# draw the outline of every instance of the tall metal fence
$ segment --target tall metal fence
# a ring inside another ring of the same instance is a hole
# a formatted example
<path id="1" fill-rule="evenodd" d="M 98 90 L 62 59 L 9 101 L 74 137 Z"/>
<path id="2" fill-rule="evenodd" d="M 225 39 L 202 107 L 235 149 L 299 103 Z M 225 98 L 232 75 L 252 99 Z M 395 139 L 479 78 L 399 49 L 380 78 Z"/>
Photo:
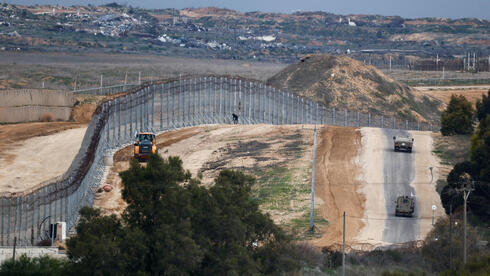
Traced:
<path id="1" fill-rule="evenodd" d="M 230 124 L 234 122 L 232 114 L 238 115 L 238 124 L 323 124 L 347 126 L 365 126 L 411 130 L 432 130 L 439 129 L 435 125 L 344 110 L 328 109 L 313 101 L 287 92 L 279 91 L 262 83 L 238 78 L 224 77 L 191 77 L 158 82 L 135 88 L 123 96 L 101 103 L 95 112 L 86 132 L 80 149 L 69 169 L 63 176 L 22 193 L 0 193 L 0 245 L 12 245 L 15 236 L 21 245 L 29 245 L 48 238 L 48 230 L 51 223 L 59 221 L 66 221 L 68 229 L 72 229 L 76 222 L 80 207 L 93 205 L 94 194 L 104 175 L 104 157 L 112 155 L 115 150 L 131 143 L 135 132 L 140 131 L 162 132 L 174 129 L 209 124 Z"/>

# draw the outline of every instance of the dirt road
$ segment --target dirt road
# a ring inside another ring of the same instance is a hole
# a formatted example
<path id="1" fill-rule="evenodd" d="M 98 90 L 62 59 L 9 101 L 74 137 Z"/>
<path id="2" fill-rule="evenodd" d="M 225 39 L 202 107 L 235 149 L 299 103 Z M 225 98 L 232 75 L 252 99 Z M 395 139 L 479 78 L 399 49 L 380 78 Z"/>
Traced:
<path id="1" fill-rule="evenodd" d="M 435 182 L 438 172 L 439 162 L 432 152 L 432 138 L 430 132 L 409 131 L 415 139 L 413 153 L 399 152 L 394 152 L 392 136 L 408 133 L 404 131 L 369 128 L 362 128 L 362 145 L 361 162 L 363 170 L 363 192 L 366 198 L 366 207 L 364 217 L 365 225 L 357 239 L 360 243 L 366 242 L 378 245 L 391 244 L 423 239 L 431 228 L 431 205 L 437 205 L 436 217 L 444 214 L 435 188 Z M 395 201 L 398 195 L 413 195 L 416 199 L 415 213 L 413 218 L 394 217 Z M 431 173 L 430 167 L 434 168 Z"/>
<path id="2" fill-rule="evenodd" d="M 361 182 L 358 177 L 360 171 L 358 159 L 361 148 L 361 134 L 359 129 L 346 127 L 326 126 L 321 133 L 320 140 L 317 150 L 316 196 L 320 198 L 323 202 L 319 208 L 321 216 L 328 221 L 328 225 L 324 230 L 324 234 L 321 239 L 314 241 L 315 245 L 319 247 L 338 245 L 342 243 L 342 215 L 344 211 L 350 216 L 357 217 L 362 217 L 364 210 L 364 197 L 359 190 Z M 355 242 L 355 238 L 364 224 L 360 219 L 349 220 L 349 226 L 346 233 L 346 243 L 350 245 Z"/>
<path id="3" fill-rule="evenodd" d="M 81 145 L 87 127 L 79 127 L 62 131 L 58 128 L 46 129 L 40 128 L 41 132 L 34 132 L 38 125 L 34 123 L 34 128 L 29 133 L 29 129 L 17 130 L 20 138 L 25 137 L 33 136 L 52 131 L 57 131 L 57 133 L 45 136 L 34 137 L 18 142 L 15 140 L 15 136 L 8 135 L 16 131 L 1 134 L 9 137 L 3 143 L 2 154 L 8 157 L 1 160 L 2 166 L 0 166 L 0 192 L 20 192 L 39 185 L 43 182 L 62 175 L 70 166 Z M 16 141 L 9 144 L 8 141 Z M 67 125 L 71 127 L 75 125 Z"/>

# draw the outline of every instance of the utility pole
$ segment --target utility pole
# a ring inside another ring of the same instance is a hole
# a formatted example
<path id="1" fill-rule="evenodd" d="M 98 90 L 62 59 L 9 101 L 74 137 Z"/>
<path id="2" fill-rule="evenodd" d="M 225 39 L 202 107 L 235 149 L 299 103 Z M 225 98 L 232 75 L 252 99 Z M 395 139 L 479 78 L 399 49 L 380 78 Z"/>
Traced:
<path id="1" fill-rule="evenodd" d="M 17 237 L 14 237 L 14 241 L 13 252 L 13 260 L 15 263 L 15 259 L 16 249 Z"/>
<path id="2" fill-rule="evenodd" d="M 313 157 L 312 174 L 312 178 L 311 197 L 310 218 L 310 224 L 309 222 L 310 231 L 313 232 L 314 230 L 314 204 L 315 184 L 315 175 L 316 155 L 316 130 L 316 126 L 315 124 L 314 132 L 314 136 L 313 153 Z"/>
<path id="3" fill-rule="evenodd" d="M 436 57 L 436 71 L 438 71 L 438 67 L 439 57 L 437 52 Z"/>
<path id="4" fill-rule="evenodd" d="M 343 213 L 343 233 L 342 250 L 342 276 L 345 276 L 345 210 Z"/>
<path id="5" fill-rule="evenodd" d="M 452 203 L 450 204 L 449 221 L 449 257 L 449 265 L 450 275 L 452 275 Z"/>
<path id="6" fill-rule="evenodd" d="M 474 181 L 470 182 L 468 180 L 464 182 L 464 184 L 463 188 L 457 190 L 459 191 L 463 191 L 464 207 L 464 223 L 463 228 L 464 226 L 464 230 L 463 251 L 464 249 L 463 256 L 463 261 L 465 265 L 467 261 L 467 200 L 470 194 L 474 189 L 473 190 L 473 185 Z"/>

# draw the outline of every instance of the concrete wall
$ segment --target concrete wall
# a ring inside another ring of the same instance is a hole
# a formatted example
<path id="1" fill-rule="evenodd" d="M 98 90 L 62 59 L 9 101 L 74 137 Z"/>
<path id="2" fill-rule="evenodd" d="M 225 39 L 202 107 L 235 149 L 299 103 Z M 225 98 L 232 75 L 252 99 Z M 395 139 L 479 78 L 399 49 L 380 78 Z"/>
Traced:
<path id="1" fill-rule="evenodd" d="M 24 254 L 31 258 L 36 257 L 47 255 L 51 257 L 58 258 L 65 258 L 67 257 L 66 253 L 59 251 L 58 247 L 36 247 L 16 247 L 16 259 L 17 259 Z M 13 246 L 4 246 L 0 248 L 0 264 L 7 260 L 11 259 L 13 255 Z"/>
<path id="2" fill-rule="evenodd" d="M 72 107 L 76 101 L 76 96 L 71 92 L 65 92 L 49 90 L 37 89 L 21 89 L 17 90 L 0 90 L 0 107 L 13 107 L 30 105 L 37 106 L 57 106 Z"/>
<path id="3" fill-rule="evenodd" d="M 12 123 L 23 122 L 41 121 L 44 114 L 50 114 L 53 116 L 53 120 L 59 120 L 66 121 L 70 119 L 72 107 L 60 107 L 38 106 L 22 106 L 20 107 L 5 107 L 7 108 L 0 107 L 0 122 Z"/>
<path id="4" fill-rule="evenodd" d="M 0 91 L 0 122 L 14 123 L 19 122 L 41 121 L 44 114 L 51 114 L 53 120 L 61 120 L 65 121 L 70 119 L 71 109 L 76 101 L 76 96 L 70 92 L 65 92 L 35 89 L 23 89 L 21 90 L 10 90 Z"/>

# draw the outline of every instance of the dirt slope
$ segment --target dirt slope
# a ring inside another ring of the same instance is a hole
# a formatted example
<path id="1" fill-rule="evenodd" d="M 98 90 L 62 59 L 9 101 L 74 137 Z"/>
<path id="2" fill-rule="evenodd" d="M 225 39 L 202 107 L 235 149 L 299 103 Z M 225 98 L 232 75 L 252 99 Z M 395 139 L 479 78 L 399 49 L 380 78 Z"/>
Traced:
<path id="1" fill-rule="evenodd" d="M 374 114 L 394 115 L 405 118 L 434 119 L 438 117 L 437 110 L 432 107 L 440 105 L 437 100 L 424 97 L 416 97 L 411 91 L 409 87 L 392 79 L 374 67 L 345 56 L 317 55 L 312 55 L 304 58 L 300 62 L 290 65 L 267 81 L 268 84 L 280 89 L 285 89 L 303 96 L 312 98 L 330 107 L 341 109 L 358 110 L 365 113 L 370 112 Z"/>
<path id="2" fill-rule="evenodd" d="M 257 176 L 257 183 L 254 190 L 262 196 L 261 208 L 266 212 L 270 213 L 272 218 L 278 223 L 291 225 L 293 219 L 302 219 L 308 210 L 309 199 L 313 134 L 313 126 L 305 126 L 297 125 L 291 126 L 247 125 L 209 126 L 189 128 L 167 132 L 157 136 L 157 145 L 162 156 L 178 156 L 182 159 L 184 168 L 189 170 L 195 178 L 199 173 L 203 185 L 212 185 L 213 180 L 222 169 L 237 169 Z M 128 146 L 114 154 L 114 165 L 110 170 L 106 179 L 101 185 L 109 184 L 113 186 L 113 191 L 107 193 L 102 191 L 96 194 L 94 205 L 102 209 L 104 214 L 120 214 L 126 206 L 120 197 L 121 185 L 121 180 L 118 173 L 129 168 L 129 162 L 132 157 L 132 146 Z"/>
<path id="3" fill-rule="evenodd" d="M 343 127 L 328 126 L 322 131 L 317 150 L 316 196 L 322 200 L 323 204 L 320 205 L 320 215 L 328 221 L 328 225 L 325 229 L 323 237 L 313 242 L 317 247 L 332 246 L 338 247 L 342 242 L 342 215 L 344 210 L 349 217 L 362 217 L 364 212 L 364 198 L 359 189 L 361 187 L 358 177 L 360 170 L 357 159 L 360 152 L 361 140 L 361 135 L 359 129 Z M 348 218 L 349 222 L 349 226 L 346 232 L 346 243 L 349 245 L 356 241 L 354 239 L 364 225 L 361 220 L 352 220 Z"/>

